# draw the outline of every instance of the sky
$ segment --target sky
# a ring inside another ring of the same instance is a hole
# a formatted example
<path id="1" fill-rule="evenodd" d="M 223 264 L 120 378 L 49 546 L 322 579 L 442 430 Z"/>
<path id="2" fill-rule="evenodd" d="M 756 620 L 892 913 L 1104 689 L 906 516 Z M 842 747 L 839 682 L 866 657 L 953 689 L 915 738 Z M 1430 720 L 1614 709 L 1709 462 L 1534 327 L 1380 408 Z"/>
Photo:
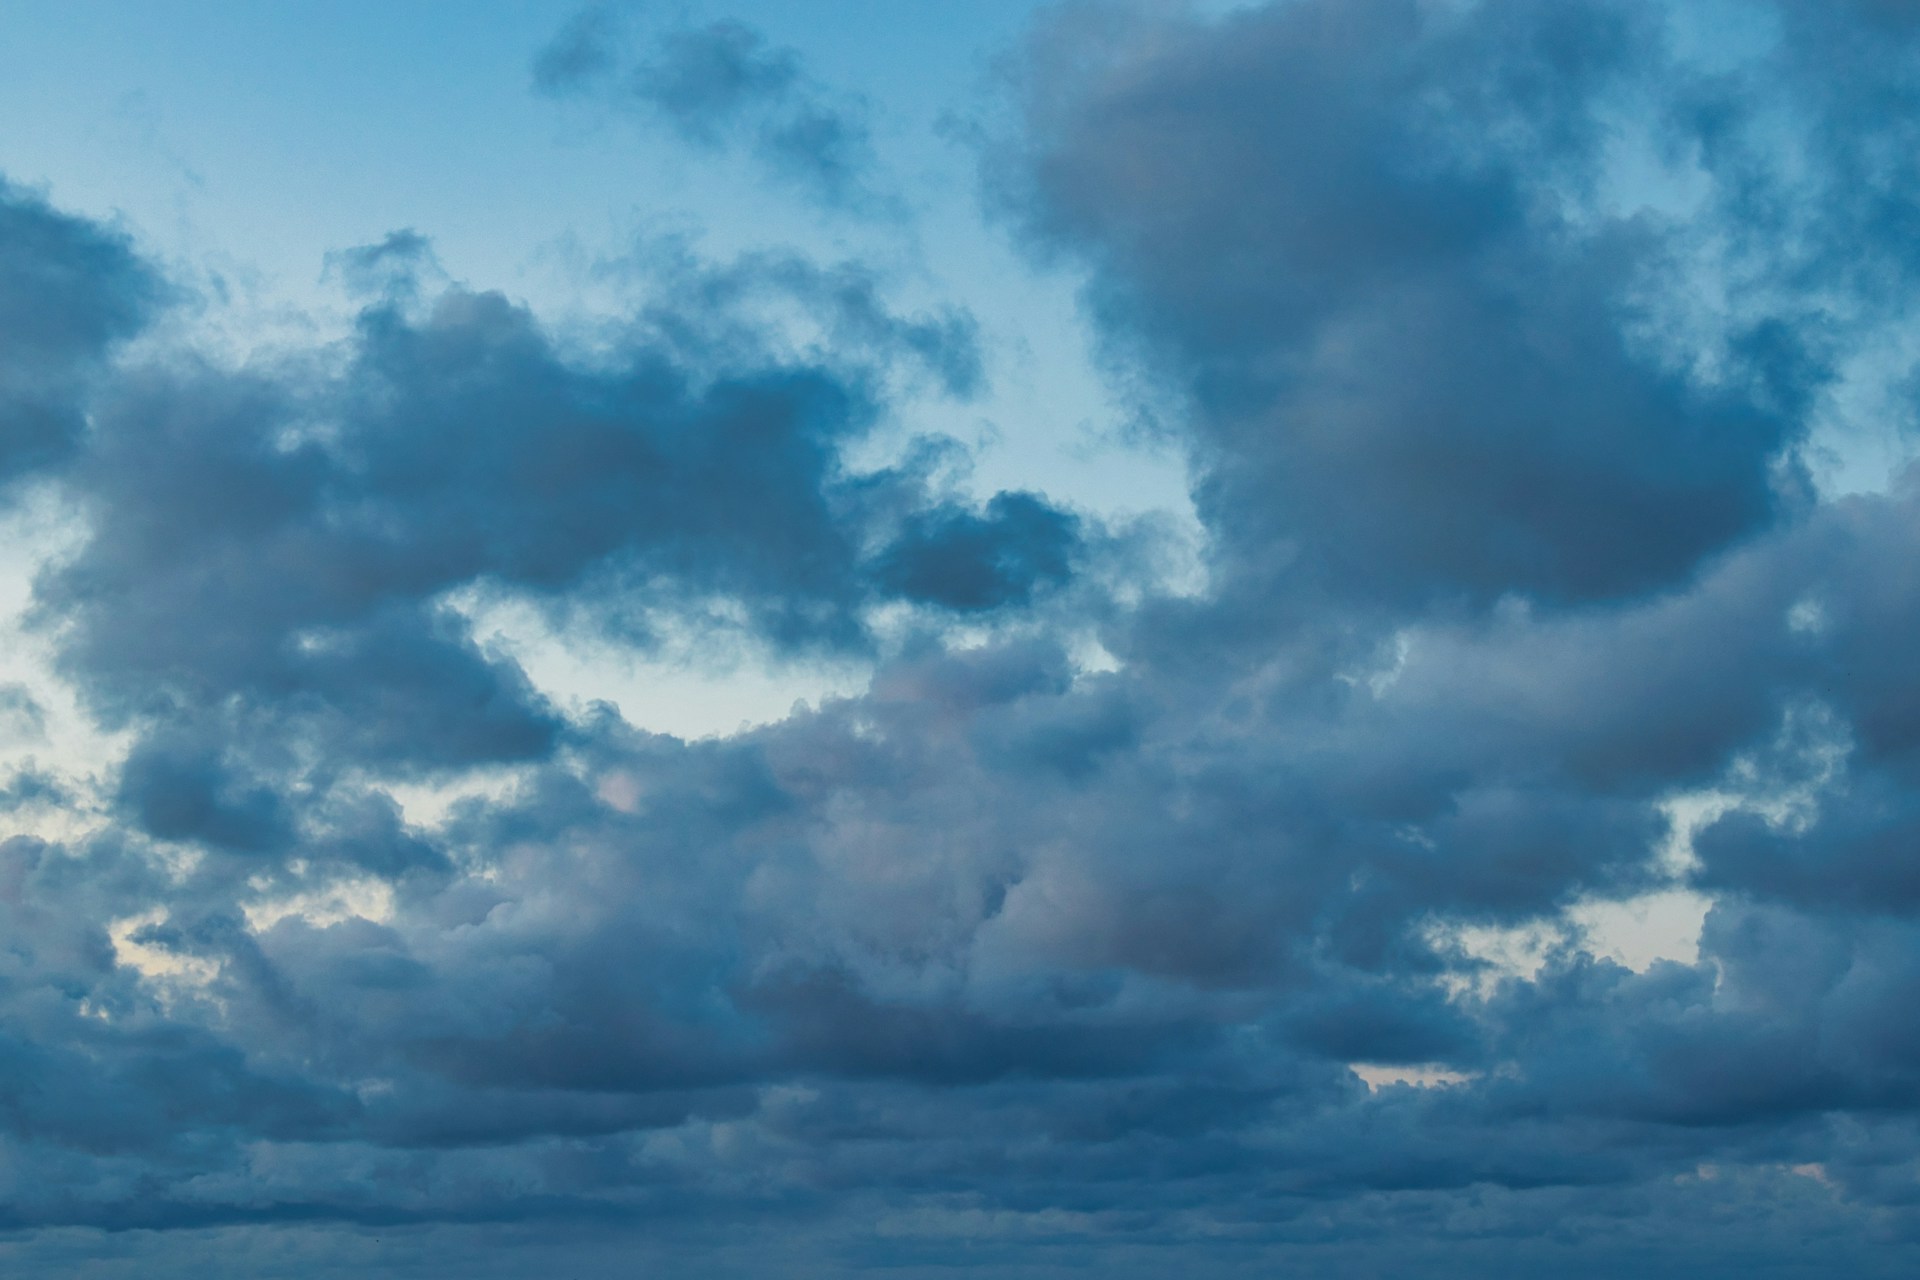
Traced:
<path id="1" fill-rule="evenodd" d="M 1920 1265 L 1920 621 L 1919 377 L 1920 9 L 1904 0 L 1105 0 L 287 3 L 0 0 L 0 1272 L 68 1277 L 1521 1277 L 1907 1277 Z"/>

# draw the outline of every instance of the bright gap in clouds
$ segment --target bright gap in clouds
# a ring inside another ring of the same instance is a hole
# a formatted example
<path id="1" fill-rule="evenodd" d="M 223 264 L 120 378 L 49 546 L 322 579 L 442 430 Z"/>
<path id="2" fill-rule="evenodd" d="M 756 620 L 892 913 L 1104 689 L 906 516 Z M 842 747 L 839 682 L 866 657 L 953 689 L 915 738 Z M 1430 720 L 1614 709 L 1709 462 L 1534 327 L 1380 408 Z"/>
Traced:
<path id="1" fill-rule="evenodd" d="M 542 692 L 575 718 L 591 713 L 594 703 L 610 705 L 634 727 L 689 739 L 716 737 L 781 720 L 799 704 L 817 705 L 828 698 L 853 696 L 865 688 L 872 672 L 867 662 L 784 659 L 726 617 L 724 605 L 708 615 L 706 625 L 669 620 L 669 632 L 647 650 L 638 650 L 611 639 L 557 630 L 533 601 L 489 599 L 483 592 L 449 604 L 469 619 L 480 642 L 512 657 Z"/>
<path id="2" fill-rule="evenodd" d="M 78 838 L 94 828 L 99 817 L 93 795 L 127 745 L 127 735 L 101 732 L 79 704 L 74 691 L 53 669 L 59 624 L 33 618 L 32 592 L 35 575 L 71 555 L 86 539 L 86 523 L 73 515 L 59 486 L 49 485 L 20 494 L 10 509 L 0 511 L 0 785 L 11 792 L 0 804 L 0 840 L 19 834 L 54 840 Z"/>

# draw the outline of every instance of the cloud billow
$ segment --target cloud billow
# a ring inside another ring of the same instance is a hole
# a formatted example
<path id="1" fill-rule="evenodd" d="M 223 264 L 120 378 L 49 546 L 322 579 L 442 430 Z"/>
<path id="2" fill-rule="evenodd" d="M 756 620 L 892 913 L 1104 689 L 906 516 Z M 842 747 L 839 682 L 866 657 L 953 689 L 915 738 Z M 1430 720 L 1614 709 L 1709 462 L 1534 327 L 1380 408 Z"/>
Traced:
<path id="1" fill-rule="evenodd" d="M 0 184 L 0 351 L 0 482 L 64 460 L 79 443 L 91 381 L 116 344 L 138 333 L 164 300 L 165 288 L 158 273 L 139 259 L 124 234 L 56 211 L 38 197 L 11 184 Z"/>
<path id="2" fill-rule="evenodd" d="M 1018 213 L 1040 240 L 1096 264 L 1090 295 L 1108 326 L 1155 353 L 1194 398 L 1200 500 L 1218 530 L 1257 565 L 1292 547 L 1345 592 L 1493 597 L 1512 590 L 1552 601 L 1618 597 L 1671 583 L 1710 552 L 1770 524 L 1795 497 L 1794 476 L 1776 469 L 1803 428 L 1790 411 L 1729 386 L 1697 386 L 1630 331 L 1639 276 L 1668 269 L 1659 229 L 1630 219 L 1587 225 L 1569 218 L 1560 191 L 1595 181 L 1613 107 L 1659 72 L 1652 11 L 1636 5 L 1482 6 L 1452 17 L 1388 2 L 1355 4 L 1334 20 L 1318 6 L 1244 12 L 1203 31 L 1184 27 L 1036 70 Z"/>
<path id="3" fill-rule="evenodd" d="M 337 348 L 236 370 L 174 352 L 114 358 L 164 290 L 113 233 L 20 196 L 0 281 L 18 300 L 65 271 L 81 318 L 50 361 L 78 428 L 10 465 L 58 480 L 88 536 L 35 580 L 34 615 L 87 714 L 126 744 L 65 831 L 0 843 L 1 1139 L 21 1177 L 0 1219 L 42 1261 L 61 1229 L 154 1229 L 154 1275 L 190 1271 L 202 1242 L 287 1241 L 345 1267 L 360 1228 L 402 1228 L 396 1266 L 619 1271 L 635 1257 L 722 1274 L 939 1274 L 956 1259 L 1014 1274 L 1403 1274 L 1906 1275 L 1914 1262 L 1920 1056 L 1915 876 L 1920 690 L 1904 652 L 1919 623 L 1920 484 L 1836 497 L 1810 483 L 1817 425 L 1855 350 L 1904 323 L 1899 300 L 1853 262 L 1904 263 L 1897 222 L 1844 173 L 1907 126 L 1878 112 L 1920 37 L 1890 6 L 1735 5 L 1788 34 L 1738 75 L 1696 65 L 1656 4 L 1306 0 L 1214 15 L 1073 6 L 1039 23 L 1016 76 L 1018 122 L 988 157 L 999 207 L 1033 250 L 1077 263 L 1110 366 L 1176 406 L 1207 537 L 1207 582 L 1177 594 L 1150 585 L 1123 530 L 1028 491 L 964 498 L 939 481 L 941 445 L 873 470 L 846 462 L 919 380 L 964 397 L 986 377 L 964 317 L 896 315 L 865 272 L 770 258 L 678 269 L 677 286 L 588 353 L 497 292 L 425 283 L 423 236 L 340 256 L 367 305 Z M 868 687 L 734 734 L 689 742 L 552 700 L 455 605 L 488 590 L 644 647 L 650 626 L 697 626 L 713 606 L 774 652 L 871 661 Z M 800 101 L 801 72 L 743 27 L 669 40 L 646 91 L 696 142 Z M 1625 965 L 1572 926 L 1584 907 L 1705 893 L 1697 952 Z M 1616 187 L 1625 119 L 1699 184 L 1677 211 Z M 550 88 L 626 76 L 625 54 L 589 22 L 542 55 Z M 1856 140 L 1827 173 L 1764 162 L 1752 140 L 1778 128 Z M 817 342 L 799 351 L 746 316 L 767 295 L 802 308 Z M 1803 53 L 1872 48 L 1851 80 Z M 405 797 L 438 784 L 457 791 L 430 819 Z M 40 703 L 17 692 L 8 721 L 39 732 Z M 1703 321 L 1689 291 L 1707 280 L 1727 304 Z"/>

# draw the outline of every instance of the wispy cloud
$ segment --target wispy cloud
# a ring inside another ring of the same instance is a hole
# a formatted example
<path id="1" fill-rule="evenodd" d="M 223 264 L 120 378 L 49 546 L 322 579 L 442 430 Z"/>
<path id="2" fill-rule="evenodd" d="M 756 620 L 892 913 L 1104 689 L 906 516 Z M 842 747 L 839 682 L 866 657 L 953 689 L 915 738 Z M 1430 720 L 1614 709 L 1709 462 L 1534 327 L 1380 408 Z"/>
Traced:
<path id="1" fill-rule="evenodd" d="M 757 29 L 735 20 L 667 27 L 641 43 L 615 9 L 591 8 L 576 16 L 534 60 L 535 87 L 555 97 L 592 96 L 656 122 L 690 145 L 710 152 L 744 147 L 775 177 L 836 208 L 877 211 L 890 206 L 875 180 L 875 160 L 863 103 L 833 94 L 810 77 L 795 49 L 771 45 Z"/>

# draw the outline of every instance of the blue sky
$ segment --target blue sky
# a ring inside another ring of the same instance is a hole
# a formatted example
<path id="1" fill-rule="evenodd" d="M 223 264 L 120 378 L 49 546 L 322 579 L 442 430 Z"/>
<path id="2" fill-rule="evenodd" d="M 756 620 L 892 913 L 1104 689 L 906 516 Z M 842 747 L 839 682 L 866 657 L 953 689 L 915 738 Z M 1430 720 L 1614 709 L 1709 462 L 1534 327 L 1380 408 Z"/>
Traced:
<path id="1" fill-rule="evenodd" d="M 1914 209 L 1920 189 L 1920 15 L 1893 0 L 1272 0 L 1262 3 L 0 4 L 0 1271 L 55 1276 L 1590 1276 L 1909 1276 L 1919 1262 L 1920 712 Z"/>

